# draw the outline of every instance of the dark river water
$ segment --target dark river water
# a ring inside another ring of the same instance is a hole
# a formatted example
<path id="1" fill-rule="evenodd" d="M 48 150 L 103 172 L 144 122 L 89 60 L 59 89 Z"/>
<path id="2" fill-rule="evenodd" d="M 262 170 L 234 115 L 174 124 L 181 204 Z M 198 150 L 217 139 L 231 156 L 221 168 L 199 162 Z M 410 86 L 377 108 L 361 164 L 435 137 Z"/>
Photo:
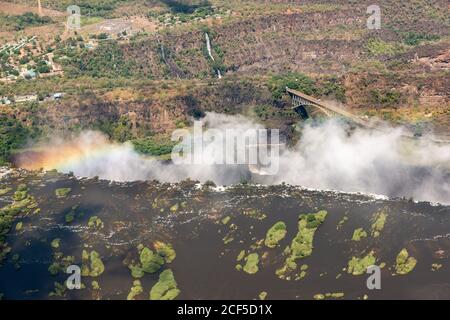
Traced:
<path id="1" fill-rule="evenodd" d="M 143 290 L 135 299 L 147 299 L 161 272 L 166 269 L 172 270 L 180 293 L 177 299 L 257 299 L 261 292 L 267 292 L 267 299 L 312 299 L 316 294 L 343 293 L 345 299 L 450 299 L 450 207 L 400 199 L 387 199 L 368 195 L 309 190 L 287 185 L 264 186 L 241 184 L 225 188 L 201 185 L 194 181 L 186 181 L 176 184 L 152 182 L 115 183 L 94 179 L 80 179 L 52 172 L 44 173 L 12 170 L 0 179 L 0 190 L 12 189 L 0 197 L 0 209 L 14 203 L 13 195 L 20 185 L 26 185 L 28 197 L 32 196 L 32 204 L 17 213 L 4 242 L 10 249 L 0 267 L 0 291 L 4 299 L 126 299 L 134 280 L 128 267 L 131 261 L 139 260 L 137 248 L 141 245 L 152 248 L 158 241 L 171 244 L 176 252 L 176 258 L 154 273 L 147 273 L 140 279 Z M 306 276 L 298 280 L 279 279 L 275 271 L 283 266 L 286 256 L 283 252 L 299 231 L 299 214 L 314 213 L 325 209 L 329 214 L 314 234 L 312 254 L 297 261 L 298 265 L 308 264 Z M 49 295 L 55 288 L 55 282 L 62 283 L 69 277 L 62 270 L 53 275 L 48 270 L 51 264 L 73 255 L 73 264 L 82 266 L 82 250 L 98 252 L 104 265 L 104 271 L 100 276 L 82 276 L 83 289 L 77 290 L 65 290 L 56 295 Z M 377 265 L 381 265 L 381 290 L 369 290 L 366 285 L 368 274 L 354 275 L 347 273 L 348 262 L 353 257 L 362 257 L 372 251 Z M 242 250 L 259 255 L 258 271 L 253 275 L 237 269 L 237 257 Z M 286 224 L 287 234 L 274 249 L 262 244 L 268 230 L 279 220 Z M 407 249 L 409 255 L 417 260 L 415 268 L 406 275 L 395 274 L 396 257 L 402 249 Z M 372 226 L 379 212 L 385 212 L 387 217 L 384 226 L 377 237 L 372 232 Z M 353 231 L 362 227 L 368 235 L 360 241 L 352 241 Z M 67 195 L 59 197 L 54 192 L 61 188 L 71 188 Z M 101 226 L 89 226 L 89 219 L 97 216 Z M 60 239 L 58 248 L 52 247 L 53 239 Z M 92 287 L 92 281 L 97 281 L 99 288 Z M 23 227 L 16 227 L 20 221 Z"/>

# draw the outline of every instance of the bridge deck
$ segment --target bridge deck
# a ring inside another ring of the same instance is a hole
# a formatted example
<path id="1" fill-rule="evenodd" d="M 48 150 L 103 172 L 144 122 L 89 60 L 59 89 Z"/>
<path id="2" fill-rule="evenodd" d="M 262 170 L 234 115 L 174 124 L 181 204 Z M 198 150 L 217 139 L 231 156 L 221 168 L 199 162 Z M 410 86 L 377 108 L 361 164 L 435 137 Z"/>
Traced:
<path id="1" fill-rule="evenodd" d="M 364 127 L 372 129 L 379 131 L 385 132 L 387 130 L 382 126 L 378 126 L 374 123 L 371 123 L 349 112 L 344 110 L 324 103 L 318 100 L 311 96 L 305 94 L 299 91 L 286 87 L 286 91 L 292 96 L 296 96 L 302 99 L 307 101 L 313 105 L 316 105 L 317 107 L 340 115 L 351 120 L 356 123 Z M 445 136 L 433 135 L 424 137 L 425 139 L 430 140 L 436 143 L 442 144 L 446 144 L 450 143 L 450 136 Z M 416 137 L 413 133 L 409 132 L 403 132 L 401 136 L 405 138 L 417 140 L 420 137 Z"/>
<path id="2" fill-rule="evenodd" d="M 318 100 L 311 96 L 305 94 L 299 91 L 286 87 L 286 91 L 291 95 L 294 95 L 308 101 L 313 104 L 318 106 L 319 107 L 337 114 L 349 119 L 358 124 L 365 127 L 372 127 L 368 121 L 364 120 L 353 114 L 349 112 L 344 110 L 324 103 Z"/>

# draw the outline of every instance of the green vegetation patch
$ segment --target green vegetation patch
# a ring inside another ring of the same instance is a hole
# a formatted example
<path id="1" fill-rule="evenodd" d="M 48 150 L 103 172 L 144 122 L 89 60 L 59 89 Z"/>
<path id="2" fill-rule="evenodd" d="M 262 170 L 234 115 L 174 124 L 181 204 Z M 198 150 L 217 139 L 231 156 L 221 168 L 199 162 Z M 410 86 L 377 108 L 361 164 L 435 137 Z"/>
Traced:
<path id="1" fill-rule="evenodd" d="M 105 268 L 100 256 L 96 251 L 91 251 L 90 254 L 85 250 L 83 250 L 82 255 L 82 276 L 88 276 L 95 277 L 99 276 L 104 272 Z"/>
<path id="2" fill-rule="evenodd" d="M 1 196 L 8 194 L 11 190 L 12 192 L 12 188 L 7 187 L 7 188 L 0 189 L 0 196 Z"/>
<path id="3" fill-rule="evenodd" d="M 57 198 L 63 198 L 67 196 L 71 191 L 71 188 L 59 188 L 55 190 L 55 194 Z"/>
<path id="4" fill-rule="evenodd" d="M 154 248 L 155 248 L 157 254 L 161 256 L 165 259 L 165 263 L 171 263 L 176 257 L 176 253 L 171 244 L 166 243 L 158 241 L 154 244 Z"/>
<path id="5" fill-rule="evenodd" d="M 52 239 L 51 246 L 51 247 L 55 249 L 59 248 L 60 244 L 60 240 L 61 239 L 57 238 L 53 240 Z"/>
<path id="6" fill-rule="evenodd" d="M 388 214 L 387 214 L 385 209 L 382 210 L 376 213 L 372 219 L 373 222 L 371 226 L 371 233 L 373 237 L 378 237 L 384 228 Z"/>
<path id="7" fill-rule="evenodd" d="M 17 187 L 17 191 L 28 191 L 28 188 L 26 184 L 22 183 L 23 184 L 19 184 Z"/>
<path id="8" fill-rule="evenodd" d="M 50 298 L 51 297 L 55 296 L 56 297 L 64 297 L 66 292 L 67 287 L 66 286 L 65 284 L 62 284 L 58 282 L 54 282 L 54 289 L 53 291 L 49 293 Z"/>
<path id="9" fill-rule="evenodd" d="M 410 257 L 408 252 L 406 248 L 403 248 L 397 256 L 396 259 L 396 264 L 395 269 L 397 274 L 402 275 L 404 275 L 410 273 L 415 267 L 417 263 L 417 261 L 414 257 Z"/>
<path id="10" fill-rule="evenodd" d="M 153 286 L 150 292 L 150 300 L 173 300 L 180 294 L 180 290 L 177 288 L 177 284 L 174 277 L 173 272 L 169 269 L 162 271 L 159 277 L 159 281 Z"/>
<path id="11" fill-rule="evenodd" d="M 127 300 L 133 300 L 139 295 L 142 293 L 143 293 L 143 288 L 141 282 L 138 280 L 134 280 L 133 283 L 133 285 L 127 297 Z"/>
<path id="12" fill-rule="evenodd" d="M 338 223 L 336 227 L 336 230 L 338 230 L 342 228 L 345 223 L 346 222 L 347 222 L 349 218 L 348 217 L 346 213 L 343 217 Z"/>
<path id="13" fill-rule="evenodd" d="M 101 289 L 99 284 L 98 282 L 94 280 L 94 281 L 91 282 L 91 286 L 93 290 L 99 290 Z"/>
<path id="14" fill-rule="evenodd" d="M 373 251 L 371 251 L 365 256 L 361 258 L 354 257 L 348 262 L 348 266 L 347 271 L 349 274 L 356 275 L 361 275 L 365 273 L 366 273 L 368 267 L 372 265 L 375 265 L 376 261 L 376 258 Z"/>
<path id="15" fill-rule="evenodd" d="M 442 268 L 443 265 L 438 263 L 433 263 L 431 267 L 432 272 L 433 271 L 436 271 Z"/>
<path id="16" fill-rule="evenodd" d="M 306 278 L 308 267 L 309 269 L 309 266 L 305 264 L 303 264 L 300 268 L 300 272 L 295 276 L 295 280 L 300 280 L 304 278 L 305 276 Z"/>
<path id="17" fill-rule="evenodd" d="M 376 39 L 370 39 L 367 44 L 366 47 L 370 55 L 376 56 L 381 55 L 386 55 L 390 56 L 404 52 L 404 48 L 400 45 L 395 43 L 389 43 L 382 40 Z"/>
<path id="18" fill-rule="evenodd" d="M 248 273 L 249 274 L 255 274 L 259 269 L 258 265 L 259 261 L 259 255 L 256 253 L 250 253 L 245 259 L 246 263 L 243 268 L 244 272 Z"/>
<path id="19" fill-rule="evenodd" d="M 431 41 L 438 40 L 440 37 L 437 35 L 428 34 L 413 32 L 415 31 L 411 31 L 406 33 L 403 35 L 403 42 L 408 45 L 410 46 L 414 46 L 418 45 L 423 42 L 427 41 Z"/>
<path id="20" fill-rule="evenodd" d="M 27 196 L 28 192 L 27 190 L 19 191 L 20 190 L 16 191 L 15 192 L 13 198 L 14 201 L 20 201 L 24 200 Z"/>
<path id="21" fill-rule="evenodd" d="M 267 232 L 265 240 L 265 245 L 270 248 L 275 248 L 281 240 L 285 238 L 286 234 L 287 234 L 286 225 L 283 221 L 278 221 L 280 222 L 275 223 Z"/>
<path id="22" fill-rule="evenodd" d="M 142 270 L 147 273 L 154 273 L 158 271 L 164 264 L 165 261 L 163 257 L 156 253 L 155 253 L 150 249 L 146 247 L 145 246 L 140 253 L 140 261 L 142 266 Z"/>
<path id="23" fill-rule="evenodd" d="M 98 120 L 94 127 L 95 128 L 107 134 L 113 140 L 118 141 L 123 143 L 132 139 L 133 137 L 133 124 L 131 120 L 128 116 L 121 116 L 117 121 L 109 120 Z"/>
<path id="24" fill-rule="evenodd" d="M 132 275 L 135 278 L 139 278 L 143 277 L 147 273 L 154 273 L 161 269 L 163 265 L 173 262 L 176 257 L 176 253 L 171 244 L 159 241 L 154 244 L 155 253 L 149 248 L 142 245 L 138 245 L 139 257 L 139 263 L 132 262 L 132 263 L 128 265 Z"/>
<path id="25" fill-rule="evenodd" d="M 401 92 L 397 91 L 393 89 L 383 89 L 381 90 L 377 89 L 373 89 L 369 91 L 369 102 L 375 106 L 382 107 L 394 107 L 400 104 L 404 100 L 402 96 Z M 382 116 L 386 120 L 392 120 L 392 115 L 387 113 Z"/>
<path id="26" fill-rule="evenodd" d="M 300 214 L 298 223 L 299 231 L 291 243 L 291 245 L 284 250 L 284 254 L 288 256 L 285 261 L 284 265 L 275 272 L 280 278 L 290 280 L 291 277 L 287 274 L 296 270 L 297 266 L 296 260 L 312 255 L 314 235 L 317 229 L 324 221 L 327 215 L 327 211 L 323 210 L 316 213 L 306 214 Z"/>
<path id="27" fill-rule="evenodd" d="M 286 91 L 286 87 L 289 87 L 291 89 L 298 90 L 306 94 L 311 95 L 315 95 L 318 91 L 314 80 L 304 74 L 300 73 L 291 72 L 286 74 L 280 75 L 276 75 L 270 78 L 268 82 L 268 86 L 272 93 L 272 99 L 275 101 L 280 100 Z"/>
<path id="28" fill-rule="evenodd" d="M 242 260 L 245 256 L 246 251 L 245 250 L 241 250 L 238 256 L 237 255 L 237 259 L 236 259 L 238 262 Z"/>
<path id="29" fill-rule="evenodd" d="M 227 225 L 225 224 L 229 224 L 227 223 L 232 219 L 230 218 L 232 217 L 228 216 L 226 217 L 225 217 L 221 220 L 222 224 Z"/>
<path id="30" fill-rule="evenodd" d="M 75 217 L 76 210 L 77 206 L 73 206 L 75 207 L 72 207 L 71 211 L 66 214 L 65 217 L 65 222 L 68 224 L 72 223 L 74 221 Z"/>
<path id="31" fill-rule="evenodd" d="M 177 203 L 173 205 L 168 209 L 172 212 L 177 212 L 179 208 L 179 204 Z"/>
<path id="32" fill-rule="evenodd" d="M 23 222 L 18 222 L 15 227 L 16 232 L 17 231 L 21 231 L 23 227 Z"/>
<path id="33" fill-rule="evenodd" d="M 131 272 L 132 277 L 135 278 L 141 278 L 145 275 L 144 271 L 143 271 L 141 266 L 139 265 L 130 264 L 129 266 L 128 266 Z"/>
<path id="34" fill-rule="evenodd" d="M 353 241 L 359 241 L 363 238 L 365 238 L 367 237 L 367 233 L 363 228 L 359 228 L 354 230 L 352 238 Z"/>
<path id="35" fill-rule="evenodd" d="M 260 300 L 265 300 L 268 294 L 266 291 L 262 291 L 258 296 Z"/>
<path id="36" fill-rule="evenodd" d="M 145 155 L 160 156 L 171 154 L 172 150 L 176 143 L 169 140 L 159 139 L 152 137 L 144 137 L 146 138 L 133 139 L 131 141 L 136 151 Z"/>
<path id="37" fill-rule="evenodd" d="M 18 120 L 7 115 L 0 114 L 0 165 L 4 165 L 8 162 L 12 152 L 24 146 L 29 139 L 34 137 L 38 134 L 33 132 L 29 128 L 25 126 Z M 5 191 L 6 193 L 10 191 Z"/>
<path id="38" fill-rule="evenodd" d="M 315 232 L 320 224 L 324 221 L 327 214 L 327 211 L 320 211 L 314 214 L 306 214 L 300 215 L 298 224 L 299 230 L 296 236 L 293 240 L 290 247 L 290 254 L 294 259 L 303 258 L 307 256 L 311 255 L 313 247 L 313 240 Z"/>
<path id="39" fill-rule="evenodd" d="M 40 16 L 31 12 L 27 12 L 21 15 L 7 15 L 3 13 L 0 13 L 0 28 L 4 30 L 20 31 L 28 27 L 36 26 L 40 26 L 48 24 L 53 23 L 53 21 L 50 17 L 46 16 Z"/>
<path id="40" fill-rule="evenodd" d="M 48 268 L 49 273 L 53 276 L 58 274 L 60 270 L 60 264 L 55 262 L 51 264 Z"/>
<path id="41" fill-rule="evenodd" d="M 54 261 L 53 262 L 48 268 L 49 273 L 53 276 L 57 275 L 60 271 L 64 273 L 68 266 L 72 265 L 75 261 L 75 257 L 73 256 L 64 256 L 62 252 L 56 251 L 53 253 L 53 257 Z M 55 250 L 60 247 L 59 246 L 59 241 L 58 243 L 58 247 L 54 247 L 52 246 Z M 60 239 L 56 239 L 54 240 L 58 240 Z"/>
<path id="42" fill-rule="evenodd" d="M 91 216 L 88 222 L 88 227 L 92 229 L 102 229 L 104 228 L 104 224 L 102 220 L 97 216 Z"/>
<path id="43" fill-rule="evenodd" d="M 239 227 L 235 224 L 233 223 L 229 225 L 229 230 L 225 236 L 224 236 L 222 240 L 225 245 L 234 241 L 234 237 L 233 235 L 236 231 L 238 228 Z"/>
<path id="44" fill-rule="evenodd" d="M 18 215 L 23 214 L 27 214 L 31 213 L 31 210 L 36 209 L 37 205 L 33 196 L 26 194 L 28 189 L 26 185 L 22 184 L 18 186 L 13 198 L 14 202 L 0 209 L 0 264 L 6 256 L 11 250 L 8 246 L 6 242 L 6 236 L 10 230 L 15 219 Z"/>
<path id="45" fill-rule="evenodd" d="M 192 14 L 197 11 L 196 10 L 209 8 L 212 6 L 211 5 L 208 0 L 193 0 L 189 1 L 183 0 L 161 0 L 161 2 L 168 6 L 173 13 L 184 14 Z"/>
<path id="46" fill-rule="evenodd" d="M 313 296 L 314 299 L 316 300 L 333 299 L 339 299 L 344 297 L 344 293 L 342 292 L 337 292 L 333 293 L 328 293 L 322 294 L 320 293 Z"/>
<path id="47" fill-rule="evenodd" d="M 90 269 L 91 267 L 90 276 L 92 277 L 96 277 L 100 275 L 104 272 L 104 265 L 101 259 L 99 254 L 95 251 L 92 251 L 90 254 L 90 262 L 91 260 Z"/>

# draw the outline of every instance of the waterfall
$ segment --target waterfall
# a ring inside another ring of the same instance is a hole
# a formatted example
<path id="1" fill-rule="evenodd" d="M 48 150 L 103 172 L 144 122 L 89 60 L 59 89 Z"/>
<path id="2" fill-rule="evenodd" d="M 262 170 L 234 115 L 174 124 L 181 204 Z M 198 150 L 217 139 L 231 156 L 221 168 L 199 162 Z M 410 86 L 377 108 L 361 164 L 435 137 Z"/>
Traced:
<path id="1" fill-rule="evenodd" d="M 215 60 L 212 54 L 211 45 L 210 39 L 208 33 L 205 33 L 206 44 L 207 48 L 208 54 L 212 61 L 216 61 Z M 222 75 L 220 70 L 218 68 L 217 72 L 219 80 L 220 79 L 222 78 Z"/>
<path id="2" fill-rule="evenodd" d="M 205 33 L 205 34 L 207 49 L 209 55 L 213 62 L 214 60 L 215 62 L 215 60 L 212 54 L 211 47 L 210 39 L 208 33 Z"/>

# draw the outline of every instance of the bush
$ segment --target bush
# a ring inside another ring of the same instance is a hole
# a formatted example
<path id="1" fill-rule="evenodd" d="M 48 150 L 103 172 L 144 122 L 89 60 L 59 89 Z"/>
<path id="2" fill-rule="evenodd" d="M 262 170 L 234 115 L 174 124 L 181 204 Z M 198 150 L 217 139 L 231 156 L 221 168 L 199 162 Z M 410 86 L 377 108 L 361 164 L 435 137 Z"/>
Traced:
<path id="1" fill-rule="evenodd" d="M 97 39 L 101 40 L 105 40 L 108 39 L 108 34 L 104 33 L 100 33 L 97 37 Z"/>
<path id="2" fill-rule="evenodd" d="M 366 47 L 370 55 L 375 56 L 382 55 L 386 55 L 390 56 L 403 52 L 403 48 L 398 44 L 394 44 L 386 42 L 381 40 L 376 39 L 372 39 L 370 40 L 369 40 Z"/>
<path id="3" fill-rule="evenodd" d="M 177 287 L 177 284 L 174 278 L 173 272 L 169 269 L 162 272 L 159 277 L 159 281 L 153 286 L 150 292 L 150 300 L 173 300 L 179 295 L 180 291 Z"/>
<path id="4" fill-rule="evenodd" d="M 400 92 L 393 90 L 379 90 L 375 89 L 370 91 L 370 102 L 378 106 L 394 106 L 399 104 L 402 100 L 402 96 Z"/>
<path id="5" fill-rule="evenodd" d="M 37 72 L 40 73 L 48 73 L 52 70 L 51 69 L 48 65 L 42 65 L 37 67 Z"/>
<path id="6" fill-rule="evenodd" d="M 153 252 L 152 250 L 146 247 L 141 251 L 140 256 L 140 261 L 142 266 L 142 270 L 147 273 L 152 273 L 156 272 L 161 268 L 165 261 L 163 257 L 158 254 Z"/>
<path id="7" fill-rule="evenodd" d="M 321 89 L 321 94 L 327 96 L 332 96 L 339 101 L 344 102 L 345 102 L 346 99 L 345 94 L 345 90 L 344 86 L 340 83 L 339 82 L 337 78 L 333 77 L 326 80 Z"/>
<path id="8" fill-rule="evenodd" d="M 173 151 L 172 150 L 176 143 L 169 141 L 157 141 L 150 137 L 145 138 L 137 139 L 132 140 L 135 150 L 140 153 L 148 155 L 159 156 L 169 154 Z"/>
<path id="9" fill-rule="evenodd" d="M 286 228 L 286 224 L 282 221 L 279 221 L 269 229 L 266 235 L 265 241 L 265 245 L 270 248 L 275 248 L 281 240 L 285 237 L 287 232 Z"/>
<path id="10" fill-rule="evenodd" d="M 259 269 L 258 265 L 259 261 L 259 255 L 256 253 L 250 253 L 245 259 L 246 263 L 243 268 L 244 272 L 248 273 L 249 274 L 255 274 Z"/>
<path id="11" fill-rule="evenodd" d="M 12 29 L 16 31 L 19 31 L 31 26 L 38 26 L 53 23 L 52 19 L 48 17 L 42 17 L 34 13 L 28 12 L 23 14 L 15 16 L 11 15 L 0 14 L 0 27 L 7 29 Z"/>
<path id="12" fill-rule="evenodd" d="M 287 74 L 274 76 L 269 80 L 268 85 L 272 93 L 272 99 L 275 101 L 280 100 L 286 91 L 286 87 L 297 90 L 309 95 L 314 95 L 318 93 L 318 89 L 315 84 L 314 80 L 307 76 L 301 73 L 289 73 Z"/>
<path id="13" fill-rule="evenodd" d="M 96 277 L 100 275 L 104 272 L 105 268 L 100 256 L 96 251 L 92 251 L 90 254 L 90 258 L 91 262 L 90 267 L 91 268 L 90 275 L 92 277 Z"/>
<path id="14" fill-rule="evenodd" d="M 195 12 L 198 8 L 206 8 L 210 7 L 209 1 L 205 0 L 191 1 L 191 3 L 186 3 L 186 1 L 180 0 L 160 0 L 169 7 L 173 13 L 191 14 Z"/>
<path id="15" fill-rule="evenodd" d="M 440 36 L 434 35 L 429 35 L 418 33 L 411 31 L 412 32 L 407 32 L 403 37 L 403 42 L 408 45 L 412 46 L 419 45 L 421 42 L 426 41 L 438 40 Z"/>
<path id="16" fill-rule="evenodd" d="M 0 115 L 0 165 L 4 164 L 8 161 L 12 151 L 16 150 L 23 146 L 26 142 L 32 135 L 31 131 L 26 127 L 23 126 L 20 122 L 15 119 L 5 115 Z"/>

